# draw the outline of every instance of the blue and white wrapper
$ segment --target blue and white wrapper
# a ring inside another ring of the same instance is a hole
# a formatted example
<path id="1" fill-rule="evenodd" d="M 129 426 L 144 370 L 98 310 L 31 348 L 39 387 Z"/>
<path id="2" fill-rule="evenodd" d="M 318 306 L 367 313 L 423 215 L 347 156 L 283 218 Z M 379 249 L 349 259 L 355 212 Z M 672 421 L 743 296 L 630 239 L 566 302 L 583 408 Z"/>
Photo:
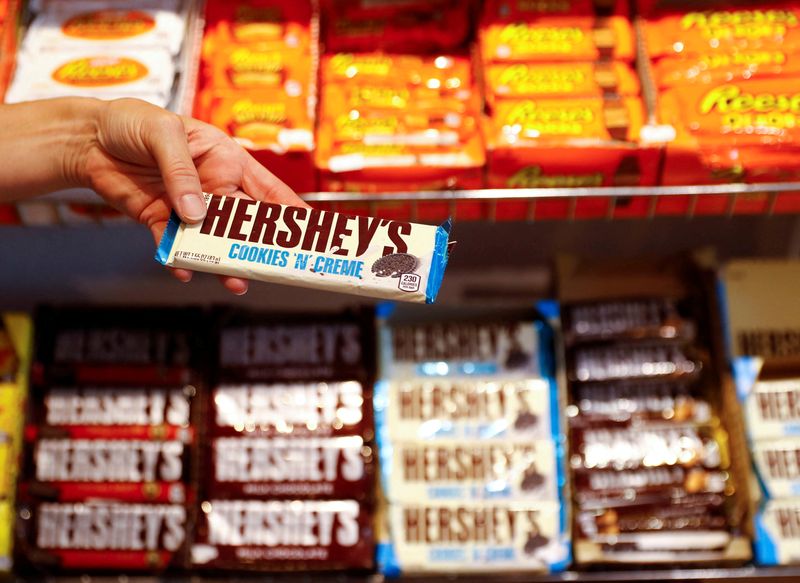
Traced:
<path id="1" fill-rule="evenodd" d="M 761 565 L 779 565 L 800 563 L 800 497 L 781 500 L 769 501 L 757 514 L 755 520 L 755 529 L 754 546 L 756 562 Z"/>
<path id="2" fill-rule="evenodd" d="M 173 215 L 158 247 L 156 261 L 170 267 L 379 298 L 433 304 L 441 285 L 448 259 L 448 242 L 451 225 L 449 220 L 439 227 L 392 220 L 353 216 L 315 209 L 288 206 L 242 198 L 206 194 L 207 216 L 201 224 L 189 225 L 181 222 Z"/>

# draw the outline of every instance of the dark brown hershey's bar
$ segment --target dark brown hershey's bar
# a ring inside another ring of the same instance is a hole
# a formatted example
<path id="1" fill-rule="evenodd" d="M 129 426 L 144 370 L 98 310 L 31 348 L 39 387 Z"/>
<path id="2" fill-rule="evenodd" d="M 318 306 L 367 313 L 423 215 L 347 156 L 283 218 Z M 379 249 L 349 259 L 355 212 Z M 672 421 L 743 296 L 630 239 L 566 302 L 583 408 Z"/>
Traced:
<path id="1" fill-rule="evenodd" d="M 273 571 L 302 569 L 310 570 L 369 569 L 373 567 L 374 547 L 373 516 L 366 508 L 353 500 L 312 501 L 308 500 L 266 501 L 213 500 L 203 503 L 197 538 L 192 550 L 192 561 L 195 566 L 216 569 Z"/>
<path id="2" fill-rule="evenodd" d="M 213 438 L 211 446 L 211 464 L 207 470 L 209 490 L 213 495 L 235 498 L 351 498 L 363 500 L 371 497 L 375 469 L 373 449 L 359 436 L 348 436 L 332 438 L 301 438 L 295 437 L 273 438 L 242 436 Z"/>

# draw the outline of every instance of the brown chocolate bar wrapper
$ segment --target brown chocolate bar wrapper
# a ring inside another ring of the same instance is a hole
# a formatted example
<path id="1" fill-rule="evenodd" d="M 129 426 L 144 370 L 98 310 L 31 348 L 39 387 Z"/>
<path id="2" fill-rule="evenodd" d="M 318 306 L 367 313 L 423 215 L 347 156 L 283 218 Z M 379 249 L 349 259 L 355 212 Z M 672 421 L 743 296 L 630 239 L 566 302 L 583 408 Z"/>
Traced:
<path id="1" fill-rule="evenodd" d="M 677 466 L 716 469 L 726 466 L 728 452 L 718 438 L 722 437 L 721 432 L 708 427 L 684 426 L 651 428 L 613 429 L 571 429 L 573 448 L 571 463 L 573 469 L 635 469 L 643 467 Z"/>
<path id="2" fill-rule="evenodd" d="M 677 381 L 668 382 L 652 381 L 623 381 L 610 383 L 580 383 L 573 388 L 574 404 L 567 409 L 571 428 L 647 422 L 672 423 L 708 423 L 712 417 L 711 405 L 708 401 L 693 394 L 688 383 Z"/>
<path id="3" fill-rule="evenodd" d="M 681 466 L 668 466 L 666 467 L 644 468 L 633 470 L 606 470 L 596 469 L 584 471 L 580 470 L 573 473 L 574 495 L 578 504 L 623 504 L 632 500 L 654 497 L 669 499 L 685 496 L 689 494 L 710 493 L 721 494 L 728 489 L 728 474 L 724 471 L 712 471 L 701 468 L 685 468 Z"/>
<path id="4" fill-rule="evenodd" d="M 357 380 L 361 382 L 368 380 L 374 361 L 371 320 L 366 312 L 322 316 L 318 315 L 298 314 L 291 317 L 253 312 L 228 310 L 218 312 L 218 381 L 227 383 L 260 382 L 342 381 Z"/>
<path id="5" fill-rule="evenodd" d="M 682 316 L 676 301 L 668 298 L 642 298 L 644 299 L 573 304 L 566 307 L 563 313 L 564 333 L 568 344 L 590 341 L 612 339 L 638 339 L 679 338 L 692 339 L 695 334 L 695 326 Z"/>
<path id="6" fill-rule="evenodd" d="M 370 440 L 374 434 L 374 423 L 370 389 L 358 380 L 328 382 L 221 384 L 213 392 L 213 397 L 209 410 L 209 428 L 214 435 L 237 435 L 244 431 L 251 435 L 274 436 L 329 436 L 360 435 Z"/>
<path id="7" fill-rule="evenodd" d="M 192 564 L 198 568 L 221 570 L 252 570 L 256 571 L 370 569 L 373 565 L 374 537 L 371 512 L 354 500 L 311 501 L 307 500 L 273 501 L 212 500 L 203 503 L 198 533 L 192 548 Z"/>
<path id="8" fill-rule="evenodd" d="M 362 500 L 371 496 L 374 472 L 374 451 L 359 435 L 333 438 L 269 438 L 244 436 L 214 438 L 211 443 L 211 466 L 209 491 L 219 497 L 272 499 L 295 498 L 340 498 L 349 497 Z"/>
<path id="9" fill-rule="evenodd" d="M 122 572 L 132 571 L 157 572 L 184 565 L 187 539 L 188 508 L 175 504 L 55 503 L 23 504 L 18 509 L 16 552 L 21 570 L 35 568 L 40 572 Z"/>
<path id="10" fill-rule="evenodd" d="M 113 308 L 43 308 L 37 310 L 36 318 L 37 338 L 36 363 L 31 374 L 35 385 L 51 386 L 55 384 L 97 385 L 164 386 L 189 383 L 193 381 L 192 369 L 196 367 L 200 353 L 198 343 L 201 337 L 196 328 L 203 319 L 199 309 Z"/>
<path id="11" fill-rule="evenodd" d="M 654 342 L 634 342 L 595 346 L 578 346 L 572 353 L 569 368 L 569 379 L 574 382 L 600 382 L 645 379 L 668 379 L 695 378 L 702 368 L 701 359 L 692 354 L 693 350 L 674 342 Z"/>
<path id="12" fill-rule="evenodd" d="M 107 500 L 129 502 L 187 502 L 188 494 L 190 447 L 178 440 L 164 441 L 42 438 L 26 450 L 25 475 L 30 480 L 20 487 L 30 495 L 41 499 L 77 502 L 88 500 Z"/>
<path id="13" fill-rule="evenodd" d="M 729 524 L 722 510 L 700 506 L 695 508 L 667 507 L 650 512 L 625 512 L 615 508 L 581 511 L 577 513 L 576 524 L 581 536 L 592 539 L 600 537 L 639 532 L 675 531 L 690 530 L 725 530 Z"/>
<path id="14" fill-rule="evenodd" d="M 126 427 L 188 427 L 191 421 L 191 401 L 197 389 L 190 385 L 171 387 L 113 387 L 107 386 L 97 387 L 56 386 L 42 389 L 43 398 L 34 400 L 30 422 L 36 425 L 71 427 L 121 428 Z"/>

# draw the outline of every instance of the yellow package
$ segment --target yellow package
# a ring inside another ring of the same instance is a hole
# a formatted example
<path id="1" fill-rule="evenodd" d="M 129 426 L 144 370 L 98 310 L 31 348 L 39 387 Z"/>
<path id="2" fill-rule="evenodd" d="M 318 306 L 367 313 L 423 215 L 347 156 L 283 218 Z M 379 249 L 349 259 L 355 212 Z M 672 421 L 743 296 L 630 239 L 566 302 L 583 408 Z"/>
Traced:
<path id="1" fill-rule="evenodd" d="M 0 500 L 0 573 L 10 572 L 12 565 L 12 536 L 14 513 L 13 501 Z"/>

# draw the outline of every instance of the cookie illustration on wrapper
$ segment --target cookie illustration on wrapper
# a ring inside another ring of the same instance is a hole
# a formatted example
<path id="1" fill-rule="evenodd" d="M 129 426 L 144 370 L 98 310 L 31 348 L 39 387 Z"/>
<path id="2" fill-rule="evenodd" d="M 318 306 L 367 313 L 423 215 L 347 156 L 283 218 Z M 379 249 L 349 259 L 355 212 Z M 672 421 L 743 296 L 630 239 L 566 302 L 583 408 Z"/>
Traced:
<path id="1" fill-rule="evenodd" d="M 535 464 L 531 464 L 524 472 L 521 484 L 522 490 L 528 491 L 536 489 L 542 486 L 545 482 L 545 477 L 537 471 Z"/>
<path id="2" fill-rule="evenodd" d="M 387 277 L 398 278 L 402 275 L 412 273 L 416 270 L 418 262 L 417 258 L 413 255 L 406 253 L 396 253 L 383 256 L 374 262 L 371 269 L 372 273 L 379 277 Z"/>
<path id="3" fill-rule="evenodd" d="M 529 535 L 524 547 L 524 552 L 529 555 L 534 554 L 540 549 L 544 547 L 549 543 L 549 539 L 537 531 L 532 531 Z"/>

